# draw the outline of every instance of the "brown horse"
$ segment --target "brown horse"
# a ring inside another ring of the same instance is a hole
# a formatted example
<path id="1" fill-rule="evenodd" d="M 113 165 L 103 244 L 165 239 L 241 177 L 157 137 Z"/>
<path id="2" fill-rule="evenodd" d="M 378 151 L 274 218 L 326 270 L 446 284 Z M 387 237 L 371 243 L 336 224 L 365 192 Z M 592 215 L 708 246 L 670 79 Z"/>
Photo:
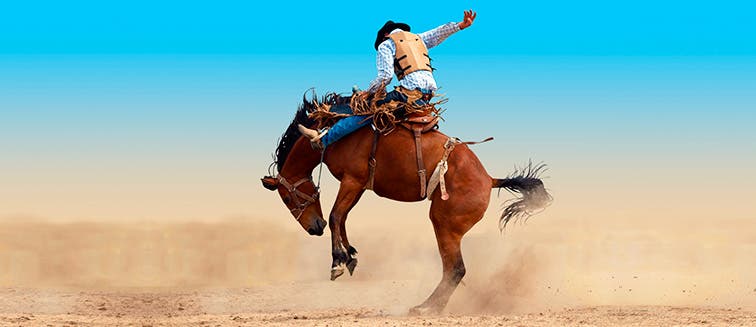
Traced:
<path id="1" fill-rule="evenodd" d="M 312 149 L 310 142 L 297 131 L 297 124 L 311 126 L 315 123 L 307 117 L 314 109 L 316 104 L 305 100 L 291 124 L 280 140 L 276 153 L 277 176 L 267 176 L 261 180 L 267 189 L 276 190 L 299 224 L 311 235 L 322 235 L 326 225 L 318 196 L 319 191 L 312 178 L 313 169 L 323 161 L 330 171 L 341 183 L 336 200 L 329 217 L 332 245 L 332 280 L 343 274 L 345 266 L 352 273 L 357 263 L 356 250 L 349 242 L 345 227 L 346 216 L 359 200 L 369 179 L 368 163 L 374 137 L 371 128 L 365 127 L 331 145 L 322 153 Z M 465 274 L 465 270 L 460 245 L 463 235 L 482 218 L 488 206 L 492 188 L 501 188 L 520 193 L 522 197 L 513 201 L 505 208 L 500 220 L 500 227 L 504 227 L 511 218 L 527 217 L 533 210 L 543 208 L 551 199 L 537 175 L 543 167 L 530 165 L 505 179 L 491 178 L 475 155 L 465 144 L 459 144 L 448 157 L 448 171 L 446 175 L 446 186 L 449 196 L 448 200 L 442 200 L 438 190 L 428 195 L 431 200 L 430 215 L 443 265 L 443 277 L 433 293 L 420 305 L 411 309 L 413 313 L 434 313 L 442 310 Z M 373 191 L 379 196 L 399 201 L 421 201 L 413 134 L 405 128 L 396 128 L 392 133 L 380 136 L 377 145 Z M 447 136 L 436 130 L 423 134 L 423 157 L 426 171 L 431 172 L 442 157 Z"/>

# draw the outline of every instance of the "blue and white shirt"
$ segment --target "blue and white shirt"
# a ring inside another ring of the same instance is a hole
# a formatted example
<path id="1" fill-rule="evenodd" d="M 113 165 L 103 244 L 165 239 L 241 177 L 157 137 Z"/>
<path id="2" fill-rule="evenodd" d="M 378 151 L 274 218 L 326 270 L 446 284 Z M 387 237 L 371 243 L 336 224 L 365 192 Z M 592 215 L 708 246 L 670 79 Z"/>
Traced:
<path id="1" fill-rule="evenodd" d="M 378 47 L 376 63 L 378 71 L 378 75 L 370 84 L 368 90 L 374 93 L 381 84 L 389 85 L 394 75 L 394 59 L 396 51 L 396 47 L 393 41 L 389 38 L 381 43 Z M 460 30 L 457 22 L 452 22 L 440 26 L 434 29 L 418 34 L 428 49 L 435 47 L 451 35 Z M 435 91 L 437 86 L 431 71 L 419 70 L 406 75 L 403 79 L 399 80 L 399 84 L 408 89 L 413 89 L 420 88 Z M 402 31 L 401 29 L 394 29 L 391 34 Z"/>

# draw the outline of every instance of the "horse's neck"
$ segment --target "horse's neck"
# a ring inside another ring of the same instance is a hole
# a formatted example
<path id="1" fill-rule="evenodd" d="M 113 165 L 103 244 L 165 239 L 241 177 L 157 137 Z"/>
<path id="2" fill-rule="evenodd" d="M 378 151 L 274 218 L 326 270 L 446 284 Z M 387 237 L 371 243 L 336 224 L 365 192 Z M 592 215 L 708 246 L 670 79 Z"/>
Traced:
<path id="1" fill-rule="evenodd" d="M 295 143 L 290 153 L 288 154 L 287 159 L 281 170 L 280 174 L 284 175 L 286 178 L 299 177 L 305 177 L 310 176 L 313 170 L 320 162 L 321 157 L 320 152 L 313 149 L 312 148 L 309 141 L 302 137 L 300 137 Z"/>

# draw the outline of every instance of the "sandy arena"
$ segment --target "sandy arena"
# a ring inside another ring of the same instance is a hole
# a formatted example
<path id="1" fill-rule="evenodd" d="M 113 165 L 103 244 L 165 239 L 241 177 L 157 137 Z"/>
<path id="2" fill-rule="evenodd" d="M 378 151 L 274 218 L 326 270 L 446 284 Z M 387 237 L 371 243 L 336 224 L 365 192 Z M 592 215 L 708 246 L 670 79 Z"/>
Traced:
<path id="1" fill-rule="evenodd" d="M 407 309 L 425 299 L 440 278 L 440 264 L 429 224 L 420 218 L 407 223 L 406 231 L 394 230 L 378 221 L 356 223 L 350 231 L 361 256 L 354 276 L 343 276 L 335 282 L 328 281 L 329 254 L 327 239 L 309 237 L 288 219 L 273 221 L 242 218 L 206 223 L 50 223 L 23 217 L 5 221 L 0 229 L 0 269 L 3 287 L 0 291 L 0 321 L 7 326 L 163 326 L 181 325 L 214 326 L 295 325 L 329 326 L 348 325 L 488 325 L 492 326 L 715 325 L 756 325 L 756 234 L 740 222 L 720 223 L 716 230 L 699 227 L 664 224 L 605 227 L 597 223 L 589 233 L 580 228 L 567 228 L 566 222 L 548 222 L 536 216 L 526 224 L 514 225 L 502 235 L 495 231 L 495 217 L 487 217 L 463 242 L 468 273 L 443 314 L 431 317 L 408 317 Z"/>

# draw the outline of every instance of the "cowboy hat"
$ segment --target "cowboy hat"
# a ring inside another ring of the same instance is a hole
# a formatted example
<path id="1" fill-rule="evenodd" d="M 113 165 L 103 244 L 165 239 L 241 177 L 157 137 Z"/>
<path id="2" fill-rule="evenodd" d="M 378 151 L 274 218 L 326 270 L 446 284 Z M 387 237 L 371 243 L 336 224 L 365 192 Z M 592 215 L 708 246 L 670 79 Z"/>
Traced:
<path id="1" fill-rule="evenodd" d="M 386 39 L 385 34 L 389 33 L 395 29 L 400 29 L 409 32 L 410 30 L 410 26 L 404 23 L 398 23 L 388 20 L 378 32 L 376 38 L 374 46 L 376 50 L 380 44 Z"/>

